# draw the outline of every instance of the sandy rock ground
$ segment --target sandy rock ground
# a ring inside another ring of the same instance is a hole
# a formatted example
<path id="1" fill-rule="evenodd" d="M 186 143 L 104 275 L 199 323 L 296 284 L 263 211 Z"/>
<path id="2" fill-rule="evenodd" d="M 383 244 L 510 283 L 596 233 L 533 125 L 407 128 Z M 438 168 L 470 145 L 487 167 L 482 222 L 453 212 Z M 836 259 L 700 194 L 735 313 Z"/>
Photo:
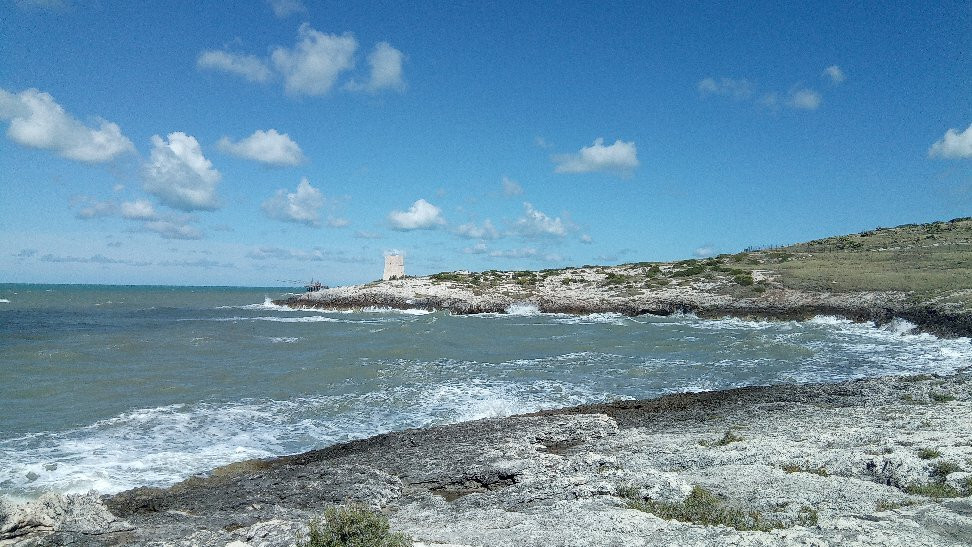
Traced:
<path id="1" fill-rule="evenodd" d="M 972 536 L 972 373 L 965 371 L 949 377 L 889 377 L 829 385 L 781 386 L 674 395 L 647 401 L 626 401 L 393 433 L 284 458 L 235 464 L 166 489 L 142 488 L 110 496 L 49 496 L 25 506 L 0 505 L 0 545 L 194 545 L 289 546 L 308 521 L 329 505 L 357 501 L 386 512 L 394 529 L 410 534 L 418 544 L 514 546 L 597 545 L 970 545 Z M 728 507 L 758 514 L 782 526 L 768 531 L 741 531 L 729 527 L 668 520 L 631 507 L 636 500 L 680 502 L 696 487 L 702 487 Z"/>

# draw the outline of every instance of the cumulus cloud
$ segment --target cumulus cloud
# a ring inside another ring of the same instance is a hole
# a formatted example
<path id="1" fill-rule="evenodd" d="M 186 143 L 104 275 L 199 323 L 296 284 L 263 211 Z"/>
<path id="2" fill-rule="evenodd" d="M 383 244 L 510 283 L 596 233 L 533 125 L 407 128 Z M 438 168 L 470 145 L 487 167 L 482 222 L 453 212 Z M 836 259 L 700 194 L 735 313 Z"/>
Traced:
<path id="1" fill-rule="evenodd" d="M 268 81 L 271 76 L 271 72 L 265 61 L 253 55 L 239 54 L 218 50 L 209 50 L 201 52 L 197 60 L 197 68 L 226 72 L 240 76 L 250 81 L 260 83 Z"/>
<path id="2" fill-rule="evenodd" d="M 721 78 L 717 80 L 713 78 L 709 77 L 700 81 L 697 86 L 698 90 L 703 96 L 710 95 L 727 96 L 737 100 L 744 100 L 750 98 L 753 94 L 753 85 L 749 80 L 743 79 Z"/>
<path id="3" fill-rule="evenodd" d="M 501 181 L 504 195 L 511 197 L 521 195 L 523 194 L 523 189 L 521 185 L 516 181 L 504 176 Z"/>
<path id="4" fill-rule="evenodd" d="M 378 42 L 368 57 L 368 61 L 370 68 L 370 76 L 368 82 L 362 83 L 354 81 L 348 83 L 346 87 L 351 90 L 362 90 L 372 93 L 378 92 L 383 89 L 401 90 L 405 88 L 402 65 L 405 57 L 403 53 L 386 42 Z"/>
<path id="5" fill-rule="evenodd" d="M 524 215 L 515 222 L 514 227 L 514 231 L 518 234 L 524 237 L 564 237 L 567 232 L 568 225 L 559 217 L 552 218 L 535 208 L 529 203 L 524 203 Z"/>
<path id="6" fill-rule="evenodd" d="M 169 133 L 166 141 L 156 134 L 150 139 L 153 145 L 150 160 L 144 169 L 144 190 L 158 197 L 161 202 L 167 206 L 186 211 L 197 210 L 215 210 L 218 206 L 216 187 L 221 177 L 220 173 L 212 167 L 211 162 L 203 156 L 201 148 L 195 138 L 182 132 Z"/>
<path id="7" fill-rule="evenodd" d="M 294 48 L 276 47 L 270 56 L 274 66 L 283 76 L 287 92 L 296 95 L 323 95 L 331 90 L 340 74 L 354 66 L 354 55 L 358 46 L 357 40 L 348 32 L 341 36 L 323 33 L 314 29 L 304 22 L 298 29 L 298 42 Z"/>
<path id="8" fill-rule="evenodd" d="M 446 224 L 440 208 L 422 199 L 418 199 L 407 211 L 392 211 L 388 217 L 394 229 L 400 230 L 435 229 Z"/>
<path id="9" fill-rule="evenodd" d="M 123 135 L 118 125 L 103 119 L 97 119 L 97 128 L 88 127 L 70 115 L 49 94 L 32 88 L 14 95 L 0 87 L 0 120 L 9 121 L 7 135 L 13 141 L 24 146 L 52 151 L 63 157 L 89 163 L 104 163 L 126 153 L 135 152 L 131 141 Z"/>
<path id="10" fill-rule="evenodd" d="M 605 147 L 603 138 L 597 138 L 591 146 L 582 148 L 578 153 L 555 156 L 553 161 L 558 164 L 554 172 L 565 173 L 609 172 L 624 176 L 629 175 L 639 164 L 635 143 L 618 140 L 611 145 Z"/>
<path id="11" fill-rule="evenodd" d="M 152 220 L 157 218 L 157 214 L 152 204 L 146 200 L 141 199 L 133 202 L 123 202 L 120 207 L 121 217 L 132 220 Z"/>
<path id="12" fill-rule="evenodd" d="M 844 73 L 840 67 L 836 65 L 831 65 L 824 70 L 823 75 L 829 79 L 834 85 L 839 84 L 845 81 L 846 77 Z"/>
<path id="13" fill-rule="evenodd" d="M 490 220 L 486 219 L 481 226 L 472 222 L 460 225 L 456 229 L 456 233 L 461 237 L 469 239 L 495 239 L 499 237 L 499 232 L 494 226 Z"/>
<path id="14" fill-rule="evenodd" d="M 302 13 L 306 12 L 306 8 L 300 0 L 267 0 L 276 17 L 282 19 L 298 13 Z"/>
<path id="15" fill-rule="evenodd" d="M 301 178 L 295 193 L 288 193 L 286 189 L 280 189 L 274 196 L 263 202 L 262 209 L 268 217 L 279 220 L 304 224 L 317 227 L 320 223 L 320 211 L 324 204 L 324 196 L 320 190 L 312 186 L 306 178 Z"/>
<path id="16" fill-rule="evenodd" d="M 817 91 L 810 89 L 796 89 L 791 92 L 790 97 L 789 105 L 794 108 L 806 110 L 814 110 L 818 108 L 822 101 L 822 96 Z"/>
<path id="17" fill-rule="evenodd" d="M 929 157 L 937 157 L 953 159 L 966 158 L 972 158 L 972 123 L 966 130 L 960 133 L 955 129 L 951 128 L 947 130 L 943 138 L 933 143 L 928 152 Z"/>
<path id="18" fill-rule="evenodd" d="M 298 165 L 304 158 L 301 148 L 285 133 L 281 134 L 274 129 L 270 129 L 266 131 L 258 130 L 251 135 L 237 142 L 233 142 L 227 137 L 222 137 L 216 146 L 222 151 L 240 157 L 276 166 L 291 166 Z"/>
<path id="19" fill-rule="evenodd" d="M 579 239 L 580 242 L 585 244 L 589 244 L 593 243 L 593 240 L 589 234 L 582 234 Z"/>

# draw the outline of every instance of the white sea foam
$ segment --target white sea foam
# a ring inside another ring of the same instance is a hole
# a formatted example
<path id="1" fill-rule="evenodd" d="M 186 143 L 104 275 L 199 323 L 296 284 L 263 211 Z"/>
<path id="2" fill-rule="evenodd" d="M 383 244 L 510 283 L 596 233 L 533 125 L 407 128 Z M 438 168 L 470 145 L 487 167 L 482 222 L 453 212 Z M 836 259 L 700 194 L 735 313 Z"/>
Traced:
<path id="1" fill-rule="evenodd" d="M 555 322 L 563 324 L 579 325 L 588 324 L 604 324 L 623 325 L 627 324 L 628 320 L 626 316 L 616 313 L 596 313 L 587 315 L 576 315 L 556 316 L 554 319 Z"/>
<path id="2" fill-rule="evenodd" d="M 298 337 L 271 337 L 270 340 L 274 343 L 296 343 L 301 339 Z"/>
<path id="3" fill-rule="evenodd" d="M 512 303 L 505 311 L 506 315 L 523 316 L 536 316 L 541 314 L 539 309 L 535 304 L 520 302 L 522 303 Z"/>
<path id="4" fill-rule="evenodd" d="M 0 303 L 10 303 L 10 300 L 4 298 L 0 298 Z"/>
<path id="5" fill-rule="evenodd" d="M 423 309 L 411 308 L 401 309 L 382 307 L 368 307 L 361 310 L 362 312 L 369 313 L 394 314 L 413 315 L 419 316 L 434 313 L 433 311 Z"/>

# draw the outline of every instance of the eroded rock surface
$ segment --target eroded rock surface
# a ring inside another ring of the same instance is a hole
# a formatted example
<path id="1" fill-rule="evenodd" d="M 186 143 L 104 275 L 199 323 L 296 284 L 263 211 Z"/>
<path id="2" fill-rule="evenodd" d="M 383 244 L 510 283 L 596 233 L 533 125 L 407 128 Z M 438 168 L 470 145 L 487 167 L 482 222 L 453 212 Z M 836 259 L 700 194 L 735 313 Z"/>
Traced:
<path id="1" fill-rule="evenodd" d="M 393 527 L 428 545 L 546 546 L 551 545 L 967 545 L 972 543 L 972 401 L 969 371 L 949 377 L 880 378 L 831 385 L 777 386 L 669 396 L 647 401 L 626 401 L 392 433 L 293 456 L 234 464 L 165 489 L 141 488 L 111 496 L 50 496 L 30 506 L 0 506 L 0 543 L 19 545 L 291 545 L 308 520 L 330 505 L 356 500 L 387 512 Z M 681 501 L 697 485 L 719 497 L 727 506 L 757 512 L 784 527 L 767 531 L 741 531 L 725 526 L 707 526 L 665 519 L 629 507 L 632 500 Z M 811 513 L 817 522 L 797 522 L 797 516 Z"/>

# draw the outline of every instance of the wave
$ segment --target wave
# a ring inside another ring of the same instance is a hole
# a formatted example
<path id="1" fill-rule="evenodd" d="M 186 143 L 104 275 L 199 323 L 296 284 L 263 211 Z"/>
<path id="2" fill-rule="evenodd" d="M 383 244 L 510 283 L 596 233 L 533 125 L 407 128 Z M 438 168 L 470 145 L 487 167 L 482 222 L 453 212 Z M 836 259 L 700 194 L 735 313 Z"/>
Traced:
<path id="1" fill-rule="evenodd" d="M 0 303 L 10 303 L 10 300 L 4 298 L 0 298 Z"/>

